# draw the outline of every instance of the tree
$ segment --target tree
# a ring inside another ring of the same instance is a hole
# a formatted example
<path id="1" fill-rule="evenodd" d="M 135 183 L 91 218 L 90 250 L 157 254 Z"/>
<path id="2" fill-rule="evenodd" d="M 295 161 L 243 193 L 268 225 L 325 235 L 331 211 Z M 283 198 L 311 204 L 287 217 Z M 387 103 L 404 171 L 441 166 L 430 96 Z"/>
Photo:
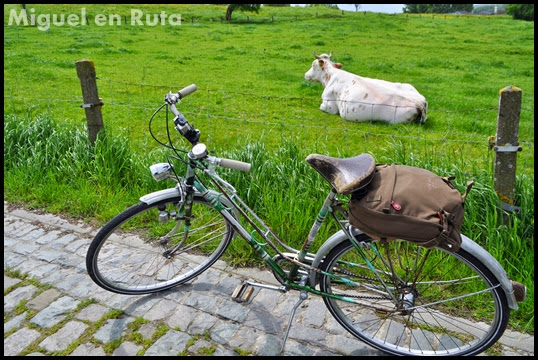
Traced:
<path id="1" fill-rule="evenodd" d="M 405 6 L 403 9 L 405 13 L 453 13 L 459 11 L 464 11 L 471 12 L 473 9 L 473 4 L 404 4 Z"/>
<path id="2" fill-rule="evenodd" d="M 511 4 L 507 6 L 506 10 L 507 14 L 512 15 L 513 19 L 525 20 L 530 21 L 534 21 L 534 4 Z"/>
<path id="3" fill-rule="evenodd" d="M 326 7 L 326 8 L 339 10 L 339 8 L 337 4 L 308 4 L 305 6 L 310 7 Z"/>
<path id="4" fill-rule="evenodd" d="M 359 4 L 354 4 L 356 11 L 356 12 L 360 9 L 361 5 Z"/>
<path id="5" fill-rule="evenodd" d="M 230 21 L 231 20 L 232 12 L 235 10 L 248 11 L 252 11 L 258 13 L 259 7 L 260 9 L 261 4 L 229 4 L 226 14 L 226 21 Z"/>

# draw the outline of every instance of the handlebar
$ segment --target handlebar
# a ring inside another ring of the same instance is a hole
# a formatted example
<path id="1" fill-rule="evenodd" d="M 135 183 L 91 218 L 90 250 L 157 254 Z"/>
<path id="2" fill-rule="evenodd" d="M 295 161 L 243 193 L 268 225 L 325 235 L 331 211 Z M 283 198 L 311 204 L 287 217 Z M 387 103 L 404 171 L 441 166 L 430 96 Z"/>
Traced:
<path id="1" fill-rule="evenodd" d="M 206 156 L 208 160 L 222 167 L 240 171 L 249 172 L 251 167 L 251 164 L 235 160 L 218 158 L 207 155 L 207 151 L 204 144 L 198 144 L 198 141 L 200 134 L 199 130 L 195 129 L 189 124 L 187 120 L 177 109 L 176 104 L 180 102 L 181 99 L 191 94 L 197 90 L 197 87 L 194 83 L 174 93 L 165 94 L 165 102 L 170 105 L 170 109 L 175 116 L 174 121 L 177 130 L 193 145 L 193 149 L 196 154 L 195 156 L 192 150 L 189 155 L 193 154 L 193 157 L 199 159 Z"/>
<path id="2" fill-rule="evenodd" d="M 197 90 L 197 86 L 194 84 L 192 84 L 180 90 L 176 93 L 170 93 L 165 95 L 165 100 L 172 108 L 172 110 L 176 116 L 178 115 L 174 112 L 177 112 L 175 105 L 177 103 L 183 98 L 189 95 L 195 91 Z"/>
<path id="3" fill-rule="evenodd" d="M 197 86 L 194 84 L 192 84 L 178 91 L 179 99 L 181 99 L 189 95 L 195 91 L 197 90 Z"/>
<path id="4" fill-rule="evenodd" d="M 165 95 L 165 99 L 166 103 L 170 105 L 170 109 L 175 116 L 174 122 L 178 131 L 182 135 L 190 142 L 194 145 L 198 143 L 200 132 L 192 127 L 188 122 L 186 118 L 177 110 L 176 104 L 183 98 L 189 95 L 198 89 L 197 88 L 196 84 L 192 84 L 180 90 L 176 94 L 170 93 Z"/>
<path id="5" fill-rule="evenodd" d="M 240 171 L 249 172 L 252 164 L 234 160 L 222 158 L 220 161 L 219 165 L 222 167 Z"/>

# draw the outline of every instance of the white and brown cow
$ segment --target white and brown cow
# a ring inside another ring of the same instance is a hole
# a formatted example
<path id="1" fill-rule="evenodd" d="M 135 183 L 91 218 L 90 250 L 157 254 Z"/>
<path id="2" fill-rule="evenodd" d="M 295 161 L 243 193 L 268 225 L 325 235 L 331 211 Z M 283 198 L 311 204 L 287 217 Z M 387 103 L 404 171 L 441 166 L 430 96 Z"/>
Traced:
<path id="1" fill-rule="evenodd" d="M 323 54 L 318 56 L 314 51 L 315 59 L 310 70 L 304 75 L 306 80 L 320 82 L 324 88 L 320 109 L 331 114 L 339 114 L 344 119 L 354 121 L 383 121 L 393 124 L 419 121 L 423 124 L 426 120 L 427 100 L 411 84 L 397 83 L 363 77 L 350 73 L 341 69 L 341 64 L 331 62 L 332 50 L 329 55 Z"/>

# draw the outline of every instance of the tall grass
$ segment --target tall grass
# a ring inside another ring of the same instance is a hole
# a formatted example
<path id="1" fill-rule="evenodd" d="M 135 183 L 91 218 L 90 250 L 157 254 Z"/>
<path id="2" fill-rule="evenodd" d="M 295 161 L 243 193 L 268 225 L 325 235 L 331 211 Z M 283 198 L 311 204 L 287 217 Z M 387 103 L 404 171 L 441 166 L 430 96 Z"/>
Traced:
<path id="1" fill-rule="evenodd" d="M 151 163 L 166 161 L 167 155 L 161 150 L 145 153 L 144 149 L 134 150 L 121 134 L 100 133 L 94 146 L 90 146 L 86 130 L 82 127 L 73 128 L 56 124 L 48 116 L 36 117 L 4 116 L 4 197 L 6 201 L 24 203 L 35 208 L 44 208 L 50 212 L 59 212 L 103 224 L 129 206 L 137 202 L 139 196 L 172 185 L 154 182 L 147 168 Z M 529 332 L 534 331 L 534 179 L 520 175 L 517 180 L 516 193 L 521 210 L 521 214 L 508 216 L 508 223 L 503 224 L 498 209 L 498 198 L 493 188 L 491 173 L 485 171 L 469 174 L 459 170 L 460 166 L 467 169 L 466 158 L 455 159 L 453 154 L 430 157 L 424 162 L 400 143 L 393 143 L 377 161 L 382 162 L 393 162 L 426 168 L 444 176 L 450 174 L 456 175 L 456 185 L 462 192 L 468 179 L 472 178 L 476 182 L 466 202 L 466 214 L 462 231 L 489 251 L 507 271 L 511 279 L 524 283 L 529 289 L 528 299 L 512 317 L 511 327 Z M 213 155 L 249 162 L 253 165 L 250 174 L 223 170 L 222 176 L 235 186 L 239 194 L 282 239 L 293 247 L 299 248 L 304 240 L 330 187 L 304 160 L 310 152 L 326 153 L 322 147 L 299 148 L 292 139 L 282 139 L 281 146 L 275 151 L 268 151 L 262 142 L 248 142 L 235 150 Z M 251 248 L 237 238 L 227 252 L 227 258 L 237 265 L 261 265 L 251 255 Z M 322 227 L 318 242 L 312 250 L 316 250 L 335 229 L 334 225 Z M 177 171 L 182 172 L 181 162 L 177 162 Z"/>
<path id="2" fill-rule="evenodd" d="M 6 115 L 4 119 L 4 199 L 27 203 L 31 207 L 46 207 L 49 212 L 64 212 L 69 215 L 79 217 L 93 217 L 110 219 L 120 208 L 137 201 L 139 190 L 158 189 L 148 176 L 143 176 L 147 159 L 143 159 L 133 153 L 126 139 L 120 136 L 115 136 L 109 132 L 100 132 L 94 147 L 90 145 L 86 130 L 81 126 L 75 128 L 54 124 L 50 117 L 46 116 L 22 118 Z"/>

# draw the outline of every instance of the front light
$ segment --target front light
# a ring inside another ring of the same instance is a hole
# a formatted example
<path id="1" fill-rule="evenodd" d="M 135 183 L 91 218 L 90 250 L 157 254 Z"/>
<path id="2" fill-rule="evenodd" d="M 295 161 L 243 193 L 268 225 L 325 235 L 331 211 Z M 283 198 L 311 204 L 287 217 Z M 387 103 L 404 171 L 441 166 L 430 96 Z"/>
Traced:
<path id="1" fill-rule="evenodd" d="M 150 166 L 150 170 L 153 177 L 156 181 L 160 181 L 168 177 L 171 173 L 173 169 L 172 165 L 168 163 L 158 163 Z"/>

